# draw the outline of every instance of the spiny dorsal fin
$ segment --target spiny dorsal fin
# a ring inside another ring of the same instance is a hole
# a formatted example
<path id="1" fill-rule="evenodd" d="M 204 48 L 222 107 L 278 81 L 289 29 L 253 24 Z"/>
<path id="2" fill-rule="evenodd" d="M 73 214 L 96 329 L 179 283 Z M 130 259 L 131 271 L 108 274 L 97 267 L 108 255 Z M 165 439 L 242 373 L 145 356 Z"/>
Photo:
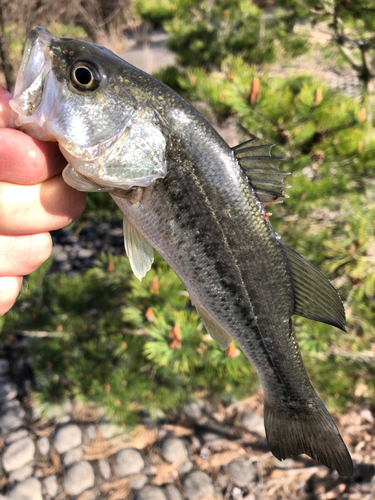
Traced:
<path id="1" fill-rule="evenodd" d="M 346 322 L 344 306 L 338 293 L 326 276 L 314 266 L 303 258 L 298 252 L 284 242 L 279 240 L 285 253 L 292 281 L 294 296 L 294 314 L 335 326 L 346 332 L 345 324 Z"/>
<path id="2" fill-rule="evenodd" d="M 257 196 L 264 206 L 265 205 L 279 202 L 279 198 L 287 198 L 288 196 L 282 193 L 284 188 L 291 187 L 283 183 L 284 179 L 290 173 L 279 170 L 279 164 L 283 158 L 271 156 L 272 144 L 259 145 L 252 139 L 234 147 L 233 150 L 237 159 L 248 178 Z"/>

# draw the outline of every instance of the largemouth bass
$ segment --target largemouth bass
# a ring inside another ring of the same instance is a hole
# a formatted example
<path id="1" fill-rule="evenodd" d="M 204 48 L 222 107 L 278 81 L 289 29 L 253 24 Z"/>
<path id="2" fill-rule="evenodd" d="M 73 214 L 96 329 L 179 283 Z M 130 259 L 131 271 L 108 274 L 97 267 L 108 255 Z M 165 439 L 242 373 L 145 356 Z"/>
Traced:
<path id="1" fill-rule="evenodd" d="M 74 188 L 85 191 L 108 191 L 123 212 L 125 245 L 134 273 L 141 279 L 151 267 L 154 247 L 175 271 L 185 285 L 209 334 L 224 348 L 234 339 L 255 368 L 264 387 L 264 412 L 266 435 L 271 451 L 279 459 L 305 453 L 329 467 L 333 465 L 341 475 L 353 475 L 352 460 L 335 424 L 310 382 L 302 361 L 292 322 L 293 313 L 345 329 L 345 314 L 343 305 L 335 289 L 322 273 L 281 240 L 269 223 L 264 206 L 281 199 L 286 173 L 279 170 L 280 159 L 270 156 L 270 146 L 255 145 L 250 141 L 232 149 L 194 108 L 164 84 L 127 63 L 106 49 L 81 40 L 56 38 L 43 28 L 35 28 L 28 36 L 11 106 L 15 112 L 15 126 L 39 139 L 57 141 L 69 164 L 63 172 L 64 180 Z"/>

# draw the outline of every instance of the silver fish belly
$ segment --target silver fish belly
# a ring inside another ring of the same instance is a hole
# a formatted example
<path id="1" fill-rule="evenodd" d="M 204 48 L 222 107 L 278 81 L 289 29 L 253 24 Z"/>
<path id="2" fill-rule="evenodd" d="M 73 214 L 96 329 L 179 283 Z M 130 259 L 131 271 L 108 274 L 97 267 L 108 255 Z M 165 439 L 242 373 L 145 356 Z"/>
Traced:
<path id="1" fill-rule="evenodd" d="M 41 27 L 29 34 L 12 104 L 15 113 L 15 125 L 40 139 L 57 140 L 69 163 L 63 176 L 71 186 L 84 191 L 107 190 L 124 213 L 125 246 L 135 274 L 141 279 L 152 264 L 152 248 L 156 249 L 180 277 L 209 333 L 224 349 L 234 339 L 257 371 L 264 388 L 265 400 L 265 428 L 270 449 L 278 459 L 305 453 L 327 465 L 335 467 L 341 475 L 353 475 L 353 465 L 348 451 L 331 417 L 313 388 L 304 367 L 293 328 L 291 316 L 297 314 L 345 329 L 345 313 L 338 294 L 325 276 L 280 239 L 267 220 L 264 205 L 282 197 L 284 173 L 278 169 L 278 160 L 270 156 L 269 148 L 249 142 L 231 149 L 196 110 L 165 85 L 130 65 L 102 47 L 72 39 L 57 39 Z"/>

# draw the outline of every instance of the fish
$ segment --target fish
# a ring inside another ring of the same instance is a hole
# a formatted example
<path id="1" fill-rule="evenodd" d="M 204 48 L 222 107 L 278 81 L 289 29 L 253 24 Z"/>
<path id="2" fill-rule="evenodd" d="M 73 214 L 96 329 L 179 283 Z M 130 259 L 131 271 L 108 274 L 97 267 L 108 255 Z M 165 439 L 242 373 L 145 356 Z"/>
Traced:
<path id="1" fill-rule="evenodd" d="M 68 163 L 62 177 L 72 187 L 82 191 L 104 191 L 109 193 L 123 212 L 125 249 L 135 274 L 140 280 L 152 266 L 154 248 L 162 256 L 183 282 L 200 317 L 211 337 L 225 350 L 233 339 L 256 370 L 264 390 L 264 418 L 267 442 L 274 456 L 281 460 L 304 453 L 344 476 L 353 476 L 353 463 L 348 450 L 331 416 L 311 384 L 302 360 L 291 316 L 297 315 L 332 325 L 345 331 L 345 310 L 338 293 L 325 275 L 284 242 L 271 226 L 265 207 L 286 197 L 284 179 L 288 173 L 279 169 L 281 159 L 271 155 L 272 145 L 250 140 L 231 148 L 196 109 L 166 85 L 123 60 L 107 49 L 82 40 L 53 37 L 44 27 L 37 27 L 28 34 L 12 101 L 13 125 L 38 139 L 57 142 Z"/>

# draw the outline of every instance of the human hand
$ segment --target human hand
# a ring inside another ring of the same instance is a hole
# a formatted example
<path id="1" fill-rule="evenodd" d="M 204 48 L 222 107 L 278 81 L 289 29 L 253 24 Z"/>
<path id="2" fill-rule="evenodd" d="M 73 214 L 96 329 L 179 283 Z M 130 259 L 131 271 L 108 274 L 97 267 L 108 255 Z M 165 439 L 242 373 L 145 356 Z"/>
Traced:
<path id="1" fill-rule="evenodd" d="M 70 223 L 82 213 L 85 207 L 85 194 L 73 189 L 63 181 L 61 173 L 67 162 L 59 151 L 57 143 L 45 142 L 34 139 L 20 131 L 7 128 L 11 113 L 9 102 L 12 96 L 0 85 L 0 316 L 10 309 L 19 295 L 24 275 L 29 274 L 39 267 L 49 256 L 52 250 L 52 240 L 48 231 L 59 229 Z"/>

